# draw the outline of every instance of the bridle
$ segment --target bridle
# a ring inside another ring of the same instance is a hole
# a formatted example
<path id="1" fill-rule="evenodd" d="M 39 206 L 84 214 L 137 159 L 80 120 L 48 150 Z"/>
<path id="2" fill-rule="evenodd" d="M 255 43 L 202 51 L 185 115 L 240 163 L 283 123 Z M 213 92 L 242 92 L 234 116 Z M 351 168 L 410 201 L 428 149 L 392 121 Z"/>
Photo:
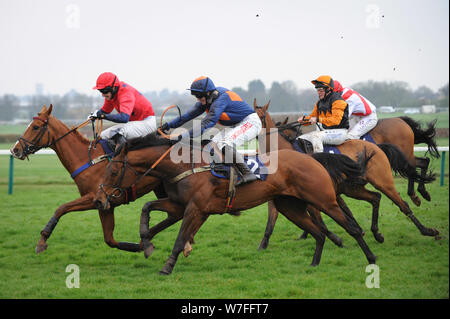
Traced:
<path id="1" fill-rule="evenodd" d="M 92 120 L 88 120 L 73 128 L 61 136 L 51 141 L 50 134 L 48 127 L 49 122 L 49 118 L 45 119 L 38 117 L 33 117 L 33 120 L 38 120 L 44 123 L 40 128 L 37 134 L 31 141 L 21 136 L 17 139 L 19 143 L 22 148 L 22 156 L 26 156 L 28 159 L 28 155 L 33 154 L 43 148 L 47 148 L 55 145 L 58 141 L 62 139 L 71 133 L 88 124 Z M 39 145 L 41 141 L 45 134 L 47 132 L 47 144 L 43 145 Z"/>
<path id="2" fill-rule="evenodd" d="M 295 129 L 297 138 L 300 135 L 301 131 L 301 126 L 307 123 L 309 123 L 308 121 L 304 121 L 300 122 L 296 121 L 296 122 L 287 123 L 282 125 L 276 126 L 276 130 L 270 130 L 264 134 L 269 135 L 276 132 L 278 133 L 289 142 L 292 142 L 291 138 L 284 133 L 283 130 L 288 129 Z M 267 128 L 267 124 L 266 119 L 267 112 L 264 112 L 264 114 L 261 118 L 262 126 L 263 128 Z M 262 109 L 262 107 L 256 106 L 257 109 Z"/>

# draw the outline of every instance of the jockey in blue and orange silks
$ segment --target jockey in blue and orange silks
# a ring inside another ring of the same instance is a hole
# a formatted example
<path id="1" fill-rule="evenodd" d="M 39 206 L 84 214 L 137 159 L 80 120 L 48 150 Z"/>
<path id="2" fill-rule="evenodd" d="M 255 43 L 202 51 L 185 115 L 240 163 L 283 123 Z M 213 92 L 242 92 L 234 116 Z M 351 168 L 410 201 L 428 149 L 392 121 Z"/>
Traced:
<path id="1" fill-rule="evenodd" d="M 219 149 L 224 154 L 232 154 L 234 163 L 242 175 L 241 183 L 246 183 L 256 180 L 256 176 L 250 171 L 241 154 L 235 148 L 257 137 L 261 130 L 262 126 L 261 121 L 253 108 L 248 105 L 238 94 L 222 87 L 216 87 L 211 79 L 205 76 L 201 76 L 193 81 L 190 88 L 191 94 L 197 98 L 197 103 L 187 113 L 165 124 L 160 128 L 164 131 L 172 128 L 176 128 L 206 112 L 208 114 L 201 120 L 201 131 L 197 132 L 192 129 L 179 136 L 179 139 L 186 137 L 197 137 L 193 134 L 202 134 L 208 129 L 214 126 L 218 123 L 227 127 L 213 137 L 212 141 L 216 143 Z"/>

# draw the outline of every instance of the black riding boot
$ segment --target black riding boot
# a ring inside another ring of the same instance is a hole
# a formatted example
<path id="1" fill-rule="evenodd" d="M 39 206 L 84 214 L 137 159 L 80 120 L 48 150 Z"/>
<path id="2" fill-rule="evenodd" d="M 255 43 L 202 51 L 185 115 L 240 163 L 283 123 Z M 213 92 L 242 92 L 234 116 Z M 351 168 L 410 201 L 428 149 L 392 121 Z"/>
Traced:
<path id="1" fill-rule="evenodd" d="M 233 158 L 233 162 L 241 175 L 241 180 L 235 185 L 239 185 L 251 182 L 257 180 L 257 177 L 250 170 L 244 160 L 243 156 L 238 152 L 237 151 L 235 147 L 226 146 L 221 150 L 226 153 L 224 155 L 230 152 L 232 152 L 228 154 L 232 154 Z"/>
<path id="2" fill-rule="evenodd" d="M 124 136 L 120 134 L 115 134 L 110 140 L 115 144 L 114 153 L 116 156 L 121 151 L 123 146 L 127 141 Z"/>

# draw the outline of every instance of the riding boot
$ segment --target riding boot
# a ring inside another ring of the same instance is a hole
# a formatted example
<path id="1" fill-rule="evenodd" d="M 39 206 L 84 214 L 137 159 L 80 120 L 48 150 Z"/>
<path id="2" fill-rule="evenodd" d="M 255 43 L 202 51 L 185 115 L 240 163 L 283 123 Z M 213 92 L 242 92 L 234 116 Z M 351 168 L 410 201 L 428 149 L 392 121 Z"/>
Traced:
<path id="1" fill-rule="evenodd" d="M 307 140 L 302 138 L 298 138 L 298 141 L 301 146 L 305 152 L 306 154 L 310 154 L 314 153 L 313 146 L 311 142 Z"/>
<path id="2" fill-rule="evenodd" d="M 235 147 L 231 147 L 226 145 L 222 150 L 225 154 L 228 152 L 232 152 L 229 154 L 232 154 L 233 158 L 233 162 L 236 167 L 241 175 L 241 179 L 240 181 L 236 183 L 236 186 L 247 183 L 257 180 L 257 177 L 250 170 L 244 160 L 243 156 L 238 152 L 237 151 Z"/>
<path id="3" fill-rule="evenodd" d="M 122 148 L 125 144 L 127 141 L 123 135 L 119 134 L 116 134 L 110 139 L 114 142 L 115 146 L 115 150 L 114 152 L 116 156 L 120 152 Z"/>

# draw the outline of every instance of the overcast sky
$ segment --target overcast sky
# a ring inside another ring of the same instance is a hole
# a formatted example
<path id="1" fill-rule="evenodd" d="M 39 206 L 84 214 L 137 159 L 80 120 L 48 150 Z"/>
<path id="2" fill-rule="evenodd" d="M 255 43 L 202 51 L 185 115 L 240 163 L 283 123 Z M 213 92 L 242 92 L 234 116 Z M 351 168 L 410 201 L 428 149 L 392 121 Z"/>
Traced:
<path id="1" fill-rule="evenodd" d="M 114 0 L 89 1 L 85 0 L 0 0 L 0 93 L 24 94 L 35 93 L 36 83 L 43 83 L 45 93 L 66 93 L 72 88 L 82 93 L 97 94 L 92 89 L 99 74 L 109 70 L 141 91 L 168 90 L 184 91 L 197 76 L 204 75 L 211 77 L 217 86 L 246 88 L 249 81 L 260 78 L 268 88 L 273 81 L 293 80 L 299 88 L 311 88 L 311 80 L 322 74 L 327 74 L 347 85 L 362 81 L 407 81 L 413 89 L 424 84 L 435 91 L 449 81 L 449 0 L 443 0 L 322 0 L 318 1 L 270 0 L 245 1 L 241 0 L 120 1 Z"/>

